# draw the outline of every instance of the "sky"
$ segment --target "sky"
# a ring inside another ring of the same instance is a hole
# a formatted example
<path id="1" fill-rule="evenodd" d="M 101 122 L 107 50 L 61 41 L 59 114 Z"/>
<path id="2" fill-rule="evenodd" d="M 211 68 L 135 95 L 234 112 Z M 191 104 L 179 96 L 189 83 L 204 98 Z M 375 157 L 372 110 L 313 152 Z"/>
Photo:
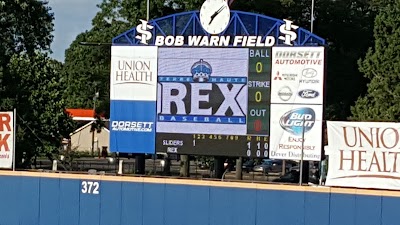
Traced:
<path id="1" fill-rule="evenodd" d="M 53 12 L 55 17 L 54 26 L 55 31 L 53 32 L 54 38 L 51 48 L 53 52 L 52 57 L 60 61 L 64 62 L 64 55 L 65 51 L 75 39 L 77 35 L 92 28 L 91 22 L 93 18 L 99 10 L 96 5 L 102 2 L 102 0 L 49 0 L 49 5 L 52 9 L 51 12 Z"/>

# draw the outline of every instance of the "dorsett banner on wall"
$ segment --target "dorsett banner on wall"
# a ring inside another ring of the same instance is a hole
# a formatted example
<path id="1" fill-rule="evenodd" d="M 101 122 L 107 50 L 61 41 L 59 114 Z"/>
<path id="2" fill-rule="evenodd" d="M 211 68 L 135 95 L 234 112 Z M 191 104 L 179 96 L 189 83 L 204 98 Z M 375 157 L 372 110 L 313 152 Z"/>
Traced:
<path id="1" fill-rule="evenodd" d="M 400 123 L 368 122 L 337 122 L 327 121 L 329 149 L 327 153 L 329 156 L 329 165 L 328 174 L 326 182 L 326 186 L 341 186 L 365 188 L 390 189 L 400 190 Z"/>

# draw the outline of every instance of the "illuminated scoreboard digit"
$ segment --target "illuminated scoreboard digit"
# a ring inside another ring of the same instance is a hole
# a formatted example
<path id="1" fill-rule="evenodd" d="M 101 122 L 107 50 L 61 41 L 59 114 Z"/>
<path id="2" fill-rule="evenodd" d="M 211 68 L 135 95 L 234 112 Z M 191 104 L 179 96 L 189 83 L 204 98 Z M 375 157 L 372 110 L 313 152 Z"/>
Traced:
<path id="1" fill-rule="evenodd" d="M 269 137 L 267 136 L 247 136 L 246 142 L 247 152 L 246 150 L 246 155 L 247 157 L 256 158 L 268 158 L 269 156 Z"/>
<path id="2" fill-rule="evenodd" d="M 248 97 L 247 128 L 247 135 L 269 135 L 270 99 L 270 85 L 271 63 L 271 59 L 270 55 L 271 51 L 271 48 L 249 48 L 248 85 Z"/>

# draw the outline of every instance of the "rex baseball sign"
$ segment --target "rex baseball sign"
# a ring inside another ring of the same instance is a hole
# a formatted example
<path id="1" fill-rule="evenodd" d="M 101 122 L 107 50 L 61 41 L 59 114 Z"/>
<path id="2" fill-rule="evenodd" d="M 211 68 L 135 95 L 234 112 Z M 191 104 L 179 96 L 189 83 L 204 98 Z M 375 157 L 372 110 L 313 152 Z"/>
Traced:
<path id="1" fill-rule="evenodd" d="M 329 153 L 329 165 L 328 174 L 326 182 L 326 186 L 342 186 L 366 188 L 391 189 L 400 190 L 400 123 L 366 122 L 337 122 L 327 121 L 328 133 Z"/>
<path id="2" fill-rule="evenodd" d="M 14 151 L 13 146 L 14 139 L 13 112 L 0 112 L 0 168 L 10 168 L 12 167 L 13 157 Z"/>

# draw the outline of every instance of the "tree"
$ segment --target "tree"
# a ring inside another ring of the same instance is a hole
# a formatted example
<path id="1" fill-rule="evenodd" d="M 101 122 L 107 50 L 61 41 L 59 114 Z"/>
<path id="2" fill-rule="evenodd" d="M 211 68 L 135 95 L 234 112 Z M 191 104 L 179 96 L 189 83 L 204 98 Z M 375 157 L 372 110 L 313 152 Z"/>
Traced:
<path id="1" fill-rule="evenodd" d="M 97 6 L 101 9 L 92 20 L 92 29 L 78 35 L 66 52 L 65 65 L 65 70 L 68 75 L 68 85 L 66 94 L 68 97 L 67 106 L 71 108 L 93 108 L 93 95 L 97 90 L 100 94 L 96 106 L 97 112 L 103 112 L 107 117 L 109 114 L 109 76 L 111 55 L 109 43 L 111 42 L 112 38 L 136 26 L 140 19 L 146 19 L 146 1 L 134 0 L 125 0 L 121 1 L 115 0 L 105 0 Z M 179 12 L 199 9 L 204 0 L 174 0 L 169 1 L 161 0 L 150 1 L 150 18 L 157 18 Z M 81 42 L 104 43 L 104 45 L 94 46 L 84 46 L 80 45 Z M 254 1 L 246 6 L 250 8 Z M 238 7 L 242 7 L 239 3 Z"/>
<path id="2" fill-rule="evenodd" d="M 49 50 L 50 44 L 53 38 L 51 34 L 53 30 L 53 26 L 52 22 L 54 18 L 52 13 L 48 13 L 50 9 L 44 1 L 30 0 L 21 1 L 17 0 L 10 0 L 6 2 L 0 1 L 0 27 L 0 61 L 3 67 L 12 54 L 22 52 L 33 53 L 36 49 Z"/>
<path id="3" fill-rule="evenodd" d="M 352 114 L 352 119 L 364 121 L 400 121 L 400 86 L 398 85 L 400 81 L 400 2 L 399 0 L 388 0 L 375 19 L 374 28 L 374 34 L 375 42 L 374 47 L 369 49 L 364 59 L 358 61 L 359 69 L 370 82 L 368 88 L 366 95 L 359 97 L 354 107 L 351 108 Z"/>
<path id="4" fill-rule="evenodd" d="M 108 112 L 109 104 L 109 93 L 110 45 L 93 46 L 83 46 L 78 43 L 81 42 L 104 42 L 108 40 L 102 37 L 100 31 L 93 31 L 91 32 L 86 32 L 79 35 L 66 52 L 66 57 L 64 67 L 64 71 L 68 80 L 66 88 L 65 96 L 67 100 L 66 103 L 68 108 L 93 108 L 95 94 L 98 92 L 99 96 L 96 101 L 96 111 L 103 112 Z"/>
<path id="5" fill-rule="evenodd" d="M 372 43 L 373 25 L 373 21 L 376 15 L 376 10 L 383 4 L 381 0 L 343 0 L 339 1 L 329 0 L 315 0 L 314 17 L 314 32 L 327 41 L 328 52 L 327 57 L 326 96 L 326 103 L 325 118 L 344 120 L 350 115 L 350 107 L 361 93 L 365 92 L 366 81 L 356 67 L 357 61 L 365 52 Z M 311 30 L 310 24 L 311 14 L 311 0 L 273 0 L 269 1 L 255 0 L 246 1 L 236 0 L 233 4 L 232 8 L 247 11 L 251 11 L 277 18 L 287 18 L 292 20 L 298 25 L 306 29 Z"/>
<path id="6" fill-rule="evenodd" d="M 43 152 L 48 154 L 57 150 L 61 143 L 61 137 L 66 137 L 71 129 L 71 122 L 69 117 L 64 111 L 64 105 L 63 95 L 65 80 L 63 81 L 62 64 L 48 58 L 47 54 L 50 50 L 50 45 L 52 41 L 53 21 L 54 17 L 45 1 L 31 0 L 10 0 L 8 1 L 0 1 L 0 104 L 0 110 L 8 110 L 17 109 L 17 135 L 16 139 L 17 161 L 19 163 L 23 152 L 27 153 L 25 162 L 30 162 L 31 157 Z"/>
<path id="7" fill-rule="evenodd" d="M 34 54 L 35 50 L 48 51 L 53 37 L 52 37 L 51 33 L 53 30 L 52 20 L 54 19 L 53 15 L 49 13 L 50 8 L 43 2 L 35 0 L 29 0 L 23 1 L 12 0 L 5 2 L 0 0 L 0 85 L 0 110 L 12 110 L 15 102 L 14 95 L 16 81 L 11 79 L 7 66 L 12 56 L 19 53 L 24 52 L 27 54 Z"/>
<path id="8" fill-rule="evenodd" d="M 66 82 L 61 63 L 51 59 L 44 53 L 37 52 L 32 55 L 24 53 L 16 54 L 12 57 L 8 66 L 10 73 L 14 80 L 19 80 L 15 87 L 15 106 L 17 109 L 17 118 L 18 125 L 17 144 L 16 148 L 18 149 L 17 155 L 20 159 L 23 151 L 25 152 L 28 159 L 39 154 L 44 154 L 51 158 L 53 153 L 57 154 L 61 145 L 62 138 L 67 137 L 73 131 L 74 125 L 72 120 L 65 110 L 64 92 Z"/>
<path id="9" fill-rule="evenodd" d="M 328 43 L 328 72 L 326 85 L 328 110 L 326 114 L 329 118 L 344 119 L 350 114 L 350 107 L 361 93 L 365 92 L 366 81 L 356 67 L 357 61 L 364 53 L 372 43 L 373 20 L 376 14 L 376 10 L 382 4 L 382 0 L 344 0 L 340 1 L 328 0 L 315 0 L 315 14 L 314 31 L 320 36 L 326 39 Z M 82 41 L 93 42 L 111 43 L 112 38 L 136 26 L 139 20 L 146 18 L 146 1 L 133 0 L 129 1 L 105 0 L 99 5 L 100 11 L 93 20 L 93 28 L 79 35 L 67 51 L 66 58 L 66 69 L 71 78 L 70 80 L 69 95 L 74 96 L 68 104 L 69 107 L 91 107 L 94 90 L 93 83 L 100 82 L 101 95 L 97 108 L 108 113 L 109 109 L 108 94 L 109 88 L 108 84 L 110 55 L 108 46 L 81 46 L 77 44 Z M 250 11 L 278 18 L 288 18 L 294 21 L 303 28 L 310 29 L 311 7 L 311 0 L 235 0 L 231 6 L 233 10 Z M 203 0 L 157 0 L 150 2 L 150 18 L 156 18 L 183 11 L 196 10 L 201 7 Z"/>
<path id="10" fill-rule="evenodd" d="M 109 115 L 109 81 L 111 54 L 110 49 L 110 45 L 112 38 L 137 25 L 138 21 L 146 18 L 146 1 L 134 0 L 125 0 L 121 1 L 117 0 L 105 0 L 97 6 L 101 9 L 92 20 L 93 26 L 91 30 L 81 33 L 77 37 L 66 51 L 65 66 L 65 71 L 68 77 L 68 85 L 66 94 L 67 98 L 67 107 L 74 108 L 93 108 L 93 95 L 98 91 L 100 95 L 96 102 L 96 111 L 104 113 L 107 118 Z M 179 8 L 174 9 L 173 1 L 167 3 L 162 0 L 151 1 L 150 10 L 152 18 L 166 15 L 183 10 Z M 97 46 L 82 46 L 80 42 L 103 43 Z"/>

